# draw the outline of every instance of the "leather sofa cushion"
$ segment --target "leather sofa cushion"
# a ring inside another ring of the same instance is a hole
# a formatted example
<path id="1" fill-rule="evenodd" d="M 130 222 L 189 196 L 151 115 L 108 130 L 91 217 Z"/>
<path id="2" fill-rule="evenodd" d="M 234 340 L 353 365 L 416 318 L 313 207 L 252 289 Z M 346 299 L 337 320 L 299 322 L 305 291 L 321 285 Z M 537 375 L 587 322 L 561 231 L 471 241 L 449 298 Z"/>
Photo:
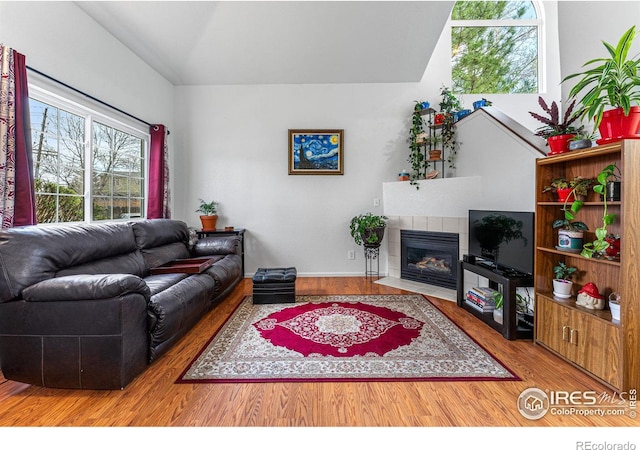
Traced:
<path id="1" fill-rule="evenodd" d="M 195 274 L 188 277 L 152 296 L 148 306 L 151 342 L 149 347 L 153 348 L 176 335 L 180 335 L 192 324 L 199 319 L 210 306 L 211 293 L 214 287 L 214 279 L 204 274 Z"/>
<path id="2" fill-rule="evenodd" d="M 240 237 L 238 236 L 223 236 L 219 237 L 208 237 L 199 239 L 193 248 L 193 252 L 195 256 L 212 255 L 221 255 L 234 254 L 239 252 L 238 247 L 239 249 Z"/>
<path id="3" fill-rule="evenodd" d="M 22 296 L 25 301 L 37 302 L 93 300 L 116 298 L 131 293 L 137 293 L 149 299 L 151 295 L 150 289 L 140 277 L 128 274 L 98 274 L 96 275 L 75 275 L 49 279 L 28 287 L 23 290 Z"/>
<path id="4" fill-rule="evenodd" d="M 189 239 L 189 232 L 186 223 L 177 220 L 167 219 L 150 219 L 132 223 L 132 226 L 137 245 L 141 249 L 148 249 L 178 242 L 182 242 L 187 246 Z"/>
<path id="5" fill-rule="evenodd" d="M 0 303 L 19 297 L 23 289 L 46 279 L 53 278 L 60 270 L 137 251 L 136 243 L 130 223 L 115 223 L 36 226 L 18 227 L 0 230 L 0 265 L 11 270 L 0 270 Z"/>

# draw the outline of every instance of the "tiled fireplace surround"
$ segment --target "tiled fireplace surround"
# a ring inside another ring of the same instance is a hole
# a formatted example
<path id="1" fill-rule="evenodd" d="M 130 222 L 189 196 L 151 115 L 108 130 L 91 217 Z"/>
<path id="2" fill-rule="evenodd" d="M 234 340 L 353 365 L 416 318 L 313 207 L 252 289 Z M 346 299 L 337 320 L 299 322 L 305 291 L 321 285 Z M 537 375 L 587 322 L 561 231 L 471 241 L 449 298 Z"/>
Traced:
<path id="1" fill-rule="evenodd" d="M 417 216 L 388 216 L 388 226 L 385 235 L 387 239 L 388 267 L 388 277 L 380 281 L 383 284 L 399 287 L 454 301 L 456 294 L 455 290 L 448 289 L 408 280 L 401 280 L 401 243 L 400 230 L 407 230 L 458 233 L 459 237 L 459 259 L 468 251 L 468 219 L 457 217 Z"/>

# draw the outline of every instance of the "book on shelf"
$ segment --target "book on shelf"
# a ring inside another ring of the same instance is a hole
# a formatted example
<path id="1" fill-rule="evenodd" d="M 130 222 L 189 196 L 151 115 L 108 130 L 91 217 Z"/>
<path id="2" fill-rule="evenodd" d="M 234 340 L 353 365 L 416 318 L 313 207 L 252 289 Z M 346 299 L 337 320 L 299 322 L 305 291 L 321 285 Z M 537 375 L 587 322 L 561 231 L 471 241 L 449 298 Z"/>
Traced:
<path id="1" fill-rule="evenodd" d="M 465 303 L 474 309 L 482 313 L 491 312 L 495 309 L 493 306 L 489 305 L 480 305 L 476 303 L 468 298 L 465 298 Z"/>
<path id="2" fill-rule="evenodd" d="M 483 312 L 493 311 L 495 308 L 495 304 L 493 299 L 483 299 L 477 296 L 473 292 L 468 292 L 465 299 L 467 303 L 479 310 Z"/>
<path id="3" fill-rule="evenodd" d="M 494 297 L 498 292 L 498 291 L 492 288 L 488 287 L 472 287 L 469 292 L 470 292 L 478 296 L 483 299 L 493 299 Z"/>

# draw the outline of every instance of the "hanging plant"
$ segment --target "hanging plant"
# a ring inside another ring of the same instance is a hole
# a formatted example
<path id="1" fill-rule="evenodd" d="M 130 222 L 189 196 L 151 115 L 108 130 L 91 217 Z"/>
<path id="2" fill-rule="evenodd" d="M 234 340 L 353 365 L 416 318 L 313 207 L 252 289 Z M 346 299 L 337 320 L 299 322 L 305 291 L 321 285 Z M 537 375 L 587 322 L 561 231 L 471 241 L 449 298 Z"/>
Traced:
<path id="1" fill-rule="evenodd" d="M 440 112 L 444 114 L 444 119 L 441 125 L 441 134 L 443 149 L 447 157 L 447 161 L 450 168 L 454 169 L 457 155 L 458 143 L 456 139 L 456 126 L 454 113 L 462 108 L 461 102 L 449 88 L 443 85 L 440 92 L 441 96 L 441 100 L 439 104 L 440 108 Z"/>
<path id="2" fill-rule="evenodd" d="M 408 161 L 411 166 L 410 183 L 418 189 L 420 188 L 416 180 L 423 178 L 423 175 L 425 171 L 425 164 L 424 145 L 423 138 L 426 134 L 424 121 L 421 112 L 424 108 L 422 106 L 423 102 L 417 101 L 412 114 L 412 122 L 410 130 L 409 143 L 409 149 L 410 151 Z"/>

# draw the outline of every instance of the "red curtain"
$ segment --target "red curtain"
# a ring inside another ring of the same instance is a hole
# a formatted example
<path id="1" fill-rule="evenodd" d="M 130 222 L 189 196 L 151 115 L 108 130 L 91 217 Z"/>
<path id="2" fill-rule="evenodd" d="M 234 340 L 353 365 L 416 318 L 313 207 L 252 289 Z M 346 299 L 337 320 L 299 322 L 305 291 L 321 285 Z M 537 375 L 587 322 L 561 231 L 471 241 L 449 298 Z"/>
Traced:
<path id="1" fill-rule="evenodd" d="M 3 229 L 9 227 L 36 224 L 35 195 L 34 188 L 29 103 L 25 56 L 10 48 L 0 45 L 0 65 L 1 69 L 0 98 L 0 132 L 2 136 L 0 150 L 0 217 Z"/>
<path id="2" fill-rule="evenodd" d="M 150 145 L 149 172 L 147 218 L 151 219 L 158 218 L 170 218 L 169 203 L 169 192 L 168 185 L 169 179 L 167 159 L 168 159 L 168 152 L 166 140 L 167 131 L 165 125 L 150 125 L 150 132 L 151 138 Z"/>
<path id="3" fill-rule="evenodd" d="M 29 225 L 36 224 L 36 207 L 34 186 L 32 152 L 32 141 L 30 123 L 29 99 L 25 56 L 14 51 L 16 102 L 16 186 L 16 199 L 14 217 L 14 226 Z"/>

